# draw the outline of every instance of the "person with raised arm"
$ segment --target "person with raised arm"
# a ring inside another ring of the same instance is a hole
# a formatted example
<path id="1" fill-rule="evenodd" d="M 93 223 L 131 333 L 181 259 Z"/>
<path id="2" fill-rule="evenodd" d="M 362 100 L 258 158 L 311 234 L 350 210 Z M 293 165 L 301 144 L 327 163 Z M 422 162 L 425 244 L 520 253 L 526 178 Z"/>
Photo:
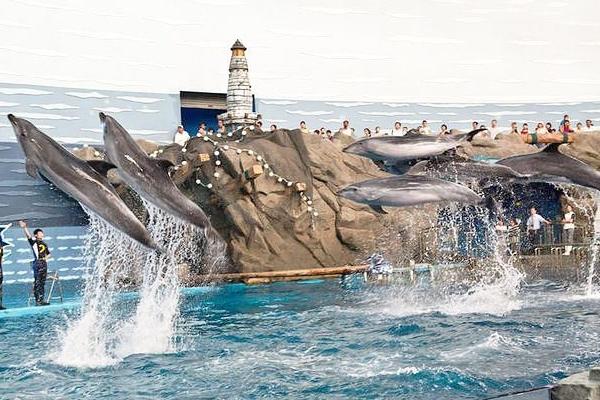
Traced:
<path id="1" fill-rule="evenodd" d="M 44 237 L 44 232 L 40 228 L 33 230 L 33 237 L 29 231 L 25 221 L 19 221 L 19 224 L 23 231 L 32 249 L 34 255 L 34 259 L 32 262 L 32 267 L 34 275 L 34 294 L 36 306 L 48 305 L 49 303 L 44 300 L 45 293 L 45 285 L 48 269 L 47 261 L 50 256 L 50 251 L 46 243 L 43 241 Z"/>

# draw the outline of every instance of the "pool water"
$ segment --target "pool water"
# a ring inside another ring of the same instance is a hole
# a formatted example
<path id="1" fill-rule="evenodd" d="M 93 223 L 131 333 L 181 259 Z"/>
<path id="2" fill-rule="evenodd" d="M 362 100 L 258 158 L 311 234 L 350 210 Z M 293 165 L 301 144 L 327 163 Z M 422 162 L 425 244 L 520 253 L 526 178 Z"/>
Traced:
<path id="1" fill-rule="evenodd" d="M 515 390 L 542 386 L 600 362 L 598 298 L 581 296 L 579 288 L 541 281 L 523 288 L 509 300 L 492 291 L 485 297 L 457 299 L 427 287 L 395 287 L 367 286 L 357 278 L 343 283 L 333 280 L 251 286 L 237 284 L 184 290 L 174 352 L 164 354 L 138 354 L 129 356 L 115 365 L 95 368 L 63 367 L 55 362 L 59 332 L 64 328 L 67 318 L 77 316 L 77 307 L 54 308 L 47 311 L 0 313 L 0 398 L 39 399 L 115 399 L 196 399 L 207 398 L 248 399 L 277 397 L 311 399 L 336 398 L 479 399 Z M 25 301 L 26 290 L 13 290 L 9 304 L 15 307 Z M 135 296 L 128 295 L 119 302 L 123 312 L 135 305 Z"/>

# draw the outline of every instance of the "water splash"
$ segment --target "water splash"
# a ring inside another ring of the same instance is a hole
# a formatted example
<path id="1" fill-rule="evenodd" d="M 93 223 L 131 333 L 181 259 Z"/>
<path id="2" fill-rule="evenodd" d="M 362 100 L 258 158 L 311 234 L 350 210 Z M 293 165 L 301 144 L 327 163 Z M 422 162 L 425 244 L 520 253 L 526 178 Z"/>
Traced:
<path id="1" fill-rule="evenodd" d="M 175 351 L 175 336 L 179 311 L 180 289 L 180 277 L 189 270 L 211 272 L 226 262 L 223 244 L 205 240 L 203 232 L 145 202 L 148 213 L 148 229 L 154 241 L 163 247 L 161 253 L 146 249 L 90 213 L 90 237 L 86 245 L 86 260 L 89 268 L 83 292 L 83 304 L 79 318 L 69 322 L 64 332 L 60 332 L 61 342 L 60 351 L 50 357 L 58 364 L 83 368 L 101 367 L 117 363 L 129 355 L 144 353 L 162 353 Z M 139 287 L 137 304 L 131 305 L 119 298 L 123 290 L 123 283 L 133 278 L 134 286 Z"/>
<path id="2" fill-rule="evenodd" d="M 50 356 L 57 364 L 80 367 L 88 367 L 112 365 L 118 362 L 118 358 L 113 354 L 117 333 L 119 319 L 116 307 L 117 295 L 120 290 L 122 279 L 141 267 L 142 247 L 89 212 L 90 217 L 89 234 L 85 244 L 84 256 L 87 268 L 82 296 L 82 306 L 79 319 L 68 321 L 65 331 L 59 332 L 60 343 L 58 352 Z"/>
<path id="3" fill-rule="evenodd" d="M 600 244 L 600 194 L 598 191 L 594 191 L 595 204 L 596 208 L 593 221 L 594 230 L 594 234 L 591 245 L 591 251 L 590 260 L 588 268 L 588 275 L 586 281 L 586 296 L 591 297 L 598 297 L 600 294 L 596 291 L 594 286 L 595 268 L 598 259 L 598 255 Z"/>

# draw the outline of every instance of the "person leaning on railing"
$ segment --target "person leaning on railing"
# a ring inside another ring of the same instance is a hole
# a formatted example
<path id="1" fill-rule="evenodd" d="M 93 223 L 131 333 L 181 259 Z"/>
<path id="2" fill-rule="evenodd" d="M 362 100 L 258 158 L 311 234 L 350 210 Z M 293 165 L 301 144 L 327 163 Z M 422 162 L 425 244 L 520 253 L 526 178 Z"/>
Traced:
<path id="1" fill-rule="evenodd" d="M 570 255 L 573 245 L 572 247 L 574 237 L 575 223 L 575 213 L 574 213 L 571 205 L 566 205 L 566 211 L 561 222 L 563 225 L 563 234 L 564 232 L 563 242 L 565 245 L 565 251 L 562 255 L 568 256 Z"/>

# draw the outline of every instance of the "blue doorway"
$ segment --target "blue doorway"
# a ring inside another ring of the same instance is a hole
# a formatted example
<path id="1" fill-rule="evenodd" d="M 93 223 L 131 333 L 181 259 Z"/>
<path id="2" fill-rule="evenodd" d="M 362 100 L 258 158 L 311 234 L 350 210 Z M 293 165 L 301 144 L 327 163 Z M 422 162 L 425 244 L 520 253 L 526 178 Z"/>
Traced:
<path id="1" fill-rule="evenodd" d="M 199 126 L 201 122 L 205 122 L 209 130 L 211 128 L 216 130 L 217 126 L 217 116 L 222 113 L 226 112 L 226 110 L 216 109 L 209 109 L 185 107 L 181 107 L 181 120 L 185 130 L 192 136 L 196 135 Z"/>

